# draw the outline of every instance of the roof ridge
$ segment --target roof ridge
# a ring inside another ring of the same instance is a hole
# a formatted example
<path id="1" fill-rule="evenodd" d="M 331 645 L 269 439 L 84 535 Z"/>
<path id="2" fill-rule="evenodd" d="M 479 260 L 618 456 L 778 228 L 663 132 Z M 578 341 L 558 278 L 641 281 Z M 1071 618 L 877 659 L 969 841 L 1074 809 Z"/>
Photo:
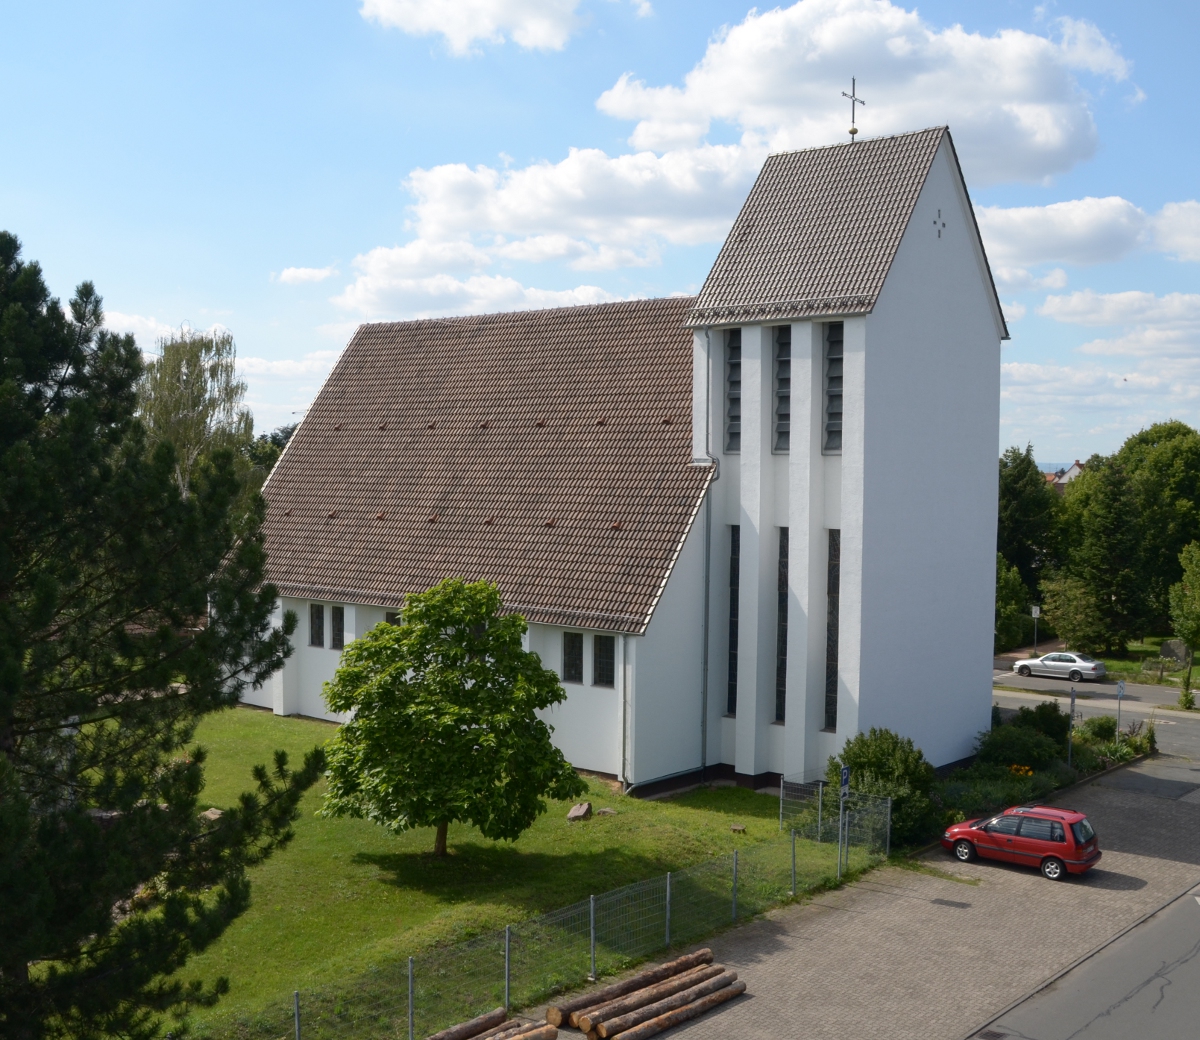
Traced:
<path id="1" fill-rule="evenodd" d="M 928 127 L 922 129 L 890 134 L 886 134 L 849 141 L 836 142 L 828 144 L 808 146 L 804 148 L 786 149 L 768 152 L 768 158 L 849 147 L 859 145 L 922 135 L 934 132 L 949 132 L 949 124 L 942 124 Z"/>

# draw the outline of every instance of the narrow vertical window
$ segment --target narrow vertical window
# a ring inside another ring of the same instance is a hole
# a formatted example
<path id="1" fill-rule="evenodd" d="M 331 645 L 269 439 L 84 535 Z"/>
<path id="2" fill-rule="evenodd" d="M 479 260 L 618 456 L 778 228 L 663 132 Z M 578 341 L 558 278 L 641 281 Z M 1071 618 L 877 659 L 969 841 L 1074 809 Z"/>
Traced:
<path id="1" fill-rule="evenodd" d="M 730 530 L 728 631 L 728 658 L 727 715 L 735 717 L 737 706 L 738 638 L 738 611 L 740 572 L 740 525 L 731 525 Z"/>
<path id="2" fill-rule="evenodd" d="M 593 636 L 593 686 L 615 686 L 615 637 L 610 635 L 598 635 Z"/>
<path id="3" fill-rule="evenodd" d="M 563 638 L 563 681 L 582 684 L 584 680 L 583 643 L 583 634 L 575 632 L 565 632 Z"/>
<path id="4" fill-rule="evenodd" d="M 324 604 L 310 603 L 310 621 L 309 646 L 324 647 Z"/>
<path id="5" fill-rule="evenodd" d="M 331 633 L 330 648 L 337 650 L 344 649 L 344 606 L 335 605 L 331 609 Z"/>
<path id="6" fill-rule="evenodd" d="M 774 331 L 774 384 L 775 388 L 774 409 L 774 432 L 773 451 L 781 453 L 789 452 L 790 445 L 791 361 L 791 325 L 778 326 Z"/>
<path id="7" fill-rule="evenodd" d="M 726 334 L 725 369 L 725 452 L 736 453 L 740 452 L 741 419 L 741 372 L 742 364 L 741 329 L 731 329 Z"/>
<path id="8" fill-rule="evenodd" d="M 825 426 L 824 451 L 828 453 L 840 453 L 842 448 L 843 394 L 843 322 L 833 322 L 825 326 L 824 376 L 825 390 Z"/>
<path id="9" fill-rule="evenodd" d="M 825 675 L 825 730 L 836 731 L 837 724 L 838 665 L 839 608 L 840 590 L 840 530 L 832 529 L 828 531 L 826 664 Z"/>
<path id="10" fill-rule="evenodd" d="M 789 529 L 782 526 L 779 530 L 779 548 L 777 582 L 777 639 L 775 697 L 775 722 L 785 722 L 787 651 L 788 606 L 788 557 Z"/>

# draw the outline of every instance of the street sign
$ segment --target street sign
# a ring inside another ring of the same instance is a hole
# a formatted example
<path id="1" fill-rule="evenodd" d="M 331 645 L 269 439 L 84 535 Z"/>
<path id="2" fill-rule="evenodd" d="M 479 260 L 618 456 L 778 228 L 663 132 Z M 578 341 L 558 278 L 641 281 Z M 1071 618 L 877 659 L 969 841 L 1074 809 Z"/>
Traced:
<path id="1" fill-rule="evenodd" d="M 1040 617 L 1040 605 L 1033 605 L 1031 609 L 1032 609 L 1032 617 L 1036 618 Z"/>
<path id="2" fill-rule="evenodd" d="M 1117 695 L 1118 699 L 1123 698 L 1125 690 L 1125 680 L 1118 680 L 1117 689 Z"/>
<path id="3" fill-rule="evenodd" d="M 1070 696 L 1070 710 L 1072 718 L 1075 716 L 1076 710 L 1076 690 L 1072 686 Z"/>
<path id="4" fill-rule="evenodd" d="M 850 768 L 844 765 L 841 770 L 841 797 L 845 798 L 849 795 L 850 777 Z"/>

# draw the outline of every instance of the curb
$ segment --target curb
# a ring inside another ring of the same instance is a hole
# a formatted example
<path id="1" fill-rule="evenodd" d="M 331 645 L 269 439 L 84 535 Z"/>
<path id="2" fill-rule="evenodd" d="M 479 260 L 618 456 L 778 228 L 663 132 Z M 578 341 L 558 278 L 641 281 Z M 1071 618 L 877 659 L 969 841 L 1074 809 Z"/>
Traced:
<path id="1" fill-rule="evenodd" d="M 1200 879 L 1194 879 L 1184 889 L 1098 945 L 1065 967 L 1051 975 L 1032 989 L 974 1028 L 964 1036 L 961 1040 L 975 1040 L 980 1033 L 1012 1010 L 1039 993 L 1106 948 L 1171 905 L 1190 894 L 1200 883 Z"/>

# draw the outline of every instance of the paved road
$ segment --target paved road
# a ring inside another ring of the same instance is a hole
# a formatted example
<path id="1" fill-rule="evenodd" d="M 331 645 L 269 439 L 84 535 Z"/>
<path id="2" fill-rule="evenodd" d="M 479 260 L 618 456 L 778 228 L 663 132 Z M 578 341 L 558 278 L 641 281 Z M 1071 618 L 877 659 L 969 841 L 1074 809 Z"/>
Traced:
<path id="1" fill-rule="evenodd" d="M 1200 1031 L 1200 889 L 1192 890 L 1045 989 L 989 1025 L 989 1030 L 1017 1040 L 1148 1040 L 1193 1040 Z"/>
<path id="2" fill-rule="evenodd" d="M 1089 699 L 1115 703 L 1117 699 L 1117 680 L 1112 681 L 1071 683 L 1067 680 L 1033 677 L 1023 678 L 1012 672 L 996 669 L 993 678 L 994 683 L 1036 692 L 1044 692 L 1068 695 L 1073 684 L 1079 694 Z M 1179 696 L 1179 688 L 1162 685 L 1136 684 L 1127 681 L 1124 700 L 1134 703 L 1143 703 L 1147 705 L 1160 705 L 1177 704 Z"/>

